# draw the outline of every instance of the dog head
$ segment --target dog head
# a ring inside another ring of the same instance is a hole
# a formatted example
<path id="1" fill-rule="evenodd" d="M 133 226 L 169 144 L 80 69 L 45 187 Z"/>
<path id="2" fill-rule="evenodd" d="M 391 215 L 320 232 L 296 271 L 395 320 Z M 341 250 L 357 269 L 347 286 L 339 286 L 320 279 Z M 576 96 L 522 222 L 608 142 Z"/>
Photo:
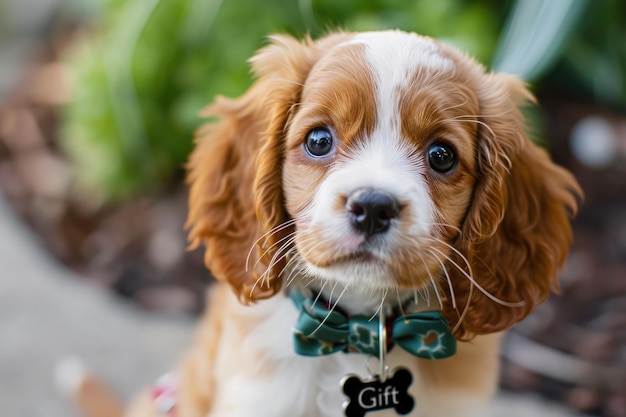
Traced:
<path id="1" fill-rule="evenodd" d="M 229 282 L 244 303 L 267 298 L 279 291 L 288 270 L 323 281 L 366 290 L 432 289 L 440 298 L 442 310 L 460 340 L 506 328 L 523 318 L 556 287 L 556 274 L 566 257 L 571 239 L 570 217 L 575 214 L 580 190 L 575 180 L 527 137 L 520 105 L 534 99 L 519 80 L 509 75 L 485 72 L 482 66 L 458 51 L 432 39 L 398 31 L 355 33 L 334 33 L 316 41 L 277 36 L 251 60 L 257 80 L 247 93 L 235 100 L 219 98 L 204 114 L 220 119 L 199 129 L 196 147 L 189 161 L 190 205 L 188 223 L 192 242 L 206 244 L 206 264 L 217 278 Z"/>

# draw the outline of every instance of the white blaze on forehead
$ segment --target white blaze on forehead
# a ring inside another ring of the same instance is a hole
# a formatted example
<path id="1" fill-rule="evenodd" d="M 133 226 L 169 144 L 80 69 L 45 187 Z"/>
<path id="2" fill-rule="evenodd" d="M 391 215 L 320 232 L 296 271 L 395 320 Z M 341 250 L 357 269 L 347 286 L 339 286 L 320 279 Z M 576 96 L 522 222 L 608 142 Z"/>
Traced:
<path id="1" fill-rule="evenodd" d="M 454 66 L 451 60 L 444 56 L 435 41 L 429 38 L 419 36 L 415 34 L 398 31 L 384 31 L 380 32 L 367 32 L 356 35 L 349 43 L 354 44 L 365 45 L 367 62 L 371 65 L 374 76 L 380 79 L 382 77 L 391 84 L 397 84 L 399 80 L 406 79 L 406 76 L 420 67 L 442 72 L 451 71 Z"/>
<path id="2" fill-rule="evenodd" d="M 438 72 L 448 72 L 453 70 L 454 66 L 451 60 L 444 56 L 438 46 L 432 39 L 419 36 L 415 34 L 396 31 L 384 31 L 382 32 L 368 32 L 357 35 L 350 43 L 359 44 L 365 47 L 366 59 L 370 67 L 376 89 L 379 107 L 387 102 L 391 97 L 398 95 L 398 87 L 404 87 L 418 69 L 426 69 Z"/>
<path id="3" fill-rule="evenodd" d="M 448 72 L 453 70 L 454 66 L 451 60 L 444 56 L 438 46 L 432 39 L 419 36 L 415 34 L 398 31 L 384 31 L 380 32 L 368 32 L 357 35 L 350 43 L 364 45 L 366 59 L 372 75 L 376 92 L 377 112 L 377 129 L 372 138 L 377 139 L 382 134 L 387 134 L 388 138 L 400 139 L 400 121 L 399 102 L 401 98 L 401 92 L 407 87 L 415 72 L 421 69 L 438 72 Z"/>

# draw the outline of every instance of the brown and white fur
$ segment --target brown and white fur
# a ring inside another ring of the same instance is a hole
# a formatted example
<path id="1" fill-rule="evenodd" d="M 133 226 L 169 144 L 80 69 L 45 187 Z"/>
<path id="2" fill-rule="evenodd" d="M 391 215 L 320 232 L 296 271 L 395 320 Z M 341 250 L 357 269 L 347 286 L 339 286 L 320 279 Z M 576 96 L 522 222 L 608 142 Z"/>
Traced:
<path id="1" fill-rule="evenodd" d="M 556 276 L 567 255 L 571 238 L 570 218 L 576 213 L 580 190 L 572 175 L 552 162 L 546 152 L 527 137 L 520 105 L 534 100 L 521 81 L 512 76 L 488 72 L 469 57 L 432 39 L 398 31 L 359 33 L 333 33 L 317 41 L 277 36 L 251 60 L 258 81 L 239 99 L 218 98 L 204 113 L 218 120 L 201 128 L 189 163 L 190 207 L 188 222 L 192 243 L 206 246 L 205 262 L 220 283 L 214 289 L 195 342 L 176 373 L 180 379 L 178 417 L 341 416 L 344 398 L 338 384 L 344 374 L 365 374 L 365 356 L 341 353 L 313 358 L 298 356 L 293 352 L 291 330 L 299 314 L 285 293 L 292 286 L 313 288 L 348 312 L 374 315 L 383 303 L 394 305 L 414 297 L 417 303 L 412 310 L 441 309 L 459 343 L 457 355 L 443 360 L 418 359 L 398 348 L 389 353 L 390 364 L 408 367 L 416 378 L 411 391 L 418 403 L 411 416 L 486 416 L 497 385 L 500 333 L 525 317 L 557 287 Z M 392 198 L 396 208 L 382 216 L 386 226 L 370 233 L 355 227 L 353 197 L 358 190 L 374 190 Z M 331 136 L 333 149 L 317 157 L 307 151 L 306 140 L 315 128 L 324 128 Z M 452 169 L 435 170 L 428 156 L 431 146 L 441 144 L 455 157 Z M 146 394 L 129 410 L 129 416 L 155 416 L 154 407 Z"/>

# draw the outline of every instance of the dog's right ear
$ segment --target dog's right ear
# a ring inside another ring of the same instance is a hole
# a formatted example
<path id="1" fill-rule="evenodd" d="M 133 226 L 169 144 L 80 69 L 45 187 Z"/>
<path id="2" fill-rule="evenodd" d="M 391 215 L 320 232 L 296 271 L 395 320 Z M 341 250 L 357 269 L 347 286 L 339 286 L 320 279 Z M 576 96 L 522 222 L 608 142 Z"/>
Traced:
<path id="1" fill-rule="evenodd" d="M 287 36 L 273 36 L 269 45 L 259 51 L 250 61 L 258 81 L 239 99 L 219 98 L 201 114 L 218 120 L 201 127 L 196 135 L 196 146 L 190 157 L 187 180 L 190 185 L 189 206 L 187 226 L 192 247 L 205 243 L 205 263 L 217 279 L 229 282 L 242 302 L 246 303 L 274 295 L 281 287 L 280 273 L 284 266 L 284 256 L 288 247 L 281 245 L 282 239 L 293 230 L 285 224 L 289 219 L 283 204 L 282 181 L 282 168 L 284 137 L 290 118 L 300 99 L 301 91 L 310 70 L 323 54 L 333 46 L 348 38 L 348 34 L 336 33 L 315 42 L 308 38 L 301 42 Z"/>

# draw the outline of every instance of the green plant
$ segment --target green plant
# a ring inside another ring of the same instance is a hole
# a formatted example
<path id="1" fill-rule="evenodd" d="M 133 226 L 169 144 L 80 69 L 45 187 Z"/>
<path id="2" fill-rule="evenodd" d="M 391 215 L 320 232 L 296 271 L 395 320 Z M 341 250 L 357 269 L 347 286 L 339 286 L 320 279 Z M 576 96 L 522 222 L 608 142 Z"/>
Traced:
<path id="1" fill-rule="evenodd" d="M 159 187 L 180 176 L 181 169 L 192 146 L 192 132 L 202 122 L 197 112 L 217 94 L 235 96 L 243 92 L 250 82 L 247 60 L 265 41 L 266 34 L 285 31 L 299 37 L 308 32 L 315 36 L 337 27 L 353 30 L 397 28 L 416 31 L 454 43 L 486 62 L 490 60 L 507 3 L 502 1 L 422 0 L 409 1 L 397 0 L 298 0 L 214 0 L 145 0 L 139 1 L 101 0 L 91 33 L 67 55 L 74 81 L 74 96 L 63 115 L 62 146 L 73 161 L 79 181 L 108 200 L 118 199 Z"/>

